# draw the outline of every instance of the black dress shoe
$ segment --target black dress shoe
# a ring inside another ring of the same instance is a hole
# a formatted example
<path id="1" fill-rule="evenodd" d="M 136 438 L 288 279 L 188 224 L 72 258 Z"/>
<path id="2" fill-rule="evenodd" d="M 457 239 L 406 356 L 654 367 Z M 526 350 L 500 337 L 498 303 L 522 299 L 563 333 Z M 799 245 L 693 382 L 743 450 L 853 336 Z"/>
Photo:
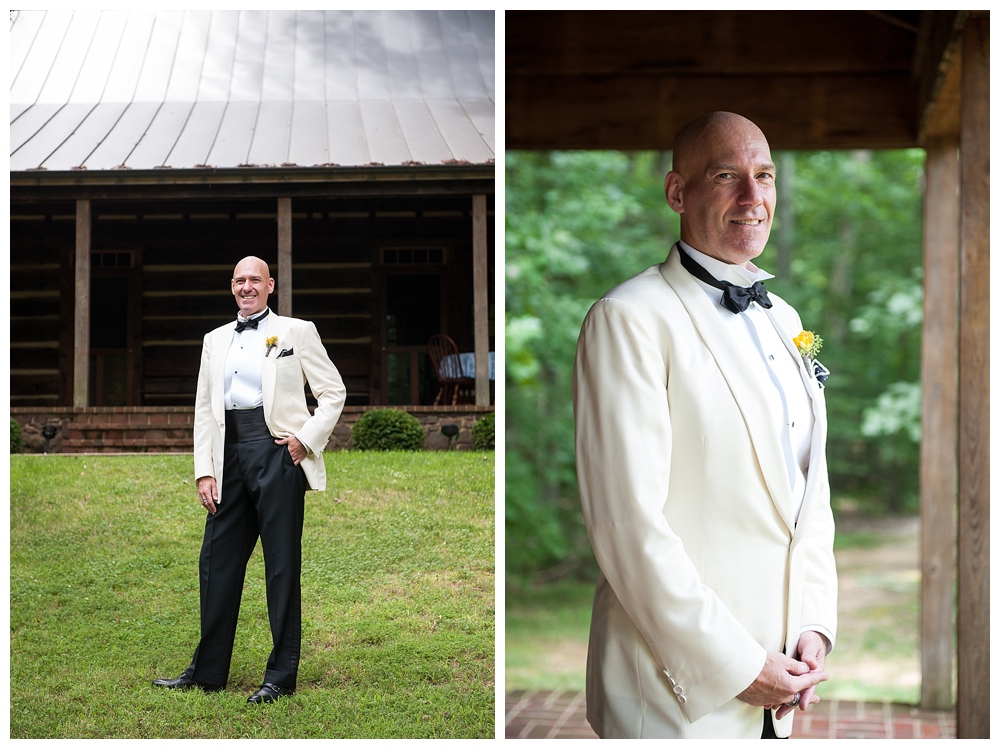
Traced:
<path id="1" fill-rule="evenodd" d="M 293 695 L 295 691 L 272 684 L 264 683 L 259 690 L 248 698 L 247 702 L 253 704 L 258 704 L 274 702 L 281 697 Z"/>
<path id="2" fill-rule="evenodd" d="M 194 688 L 199 688 L 206 692 L 216 692 L 224 690 L 223 686 L 204 684 L 183 675 L 174 679 L 157 679 L 152 682 L 153 686 L 169 689 L 184 690 Z"/>

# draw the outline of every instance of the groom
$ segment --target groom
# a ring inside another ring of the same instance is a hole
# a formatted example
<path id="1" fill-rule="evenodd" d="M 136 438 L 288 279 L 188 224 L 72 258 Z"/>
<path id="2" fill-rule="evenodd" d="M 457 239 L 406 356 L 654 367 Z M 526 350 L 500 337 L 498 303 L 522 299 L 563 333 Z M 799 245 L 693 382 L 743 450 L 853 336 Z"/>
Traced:
<path id="1" fill-rule="evenodd" d="M 794 310 L 763 287 L 768 274 L 752 264 L 768 240 L 775 204 L 775 169 L 764 134 L 749 119 L 719 111 L 689 124 L 678 135 L 665 185 L 666 202 L 681 216 L 681 238 L 664 261 L 610 291 L 589 311 L 579 339 L 574 376 L 577 469 L 584 517 L 601 572 L 594 601 L 587 669 L 587 717 L 597 734 L 606 738 L 770 738 L 790 735 L 793 712 L 817 702 L 816 685 L 827 678 L 823 665 L 835 639 L 837 582 L 825 450 L 826 420 L 822 368 Z"/>
<path id="2" fill-rule="evenodd" d="M 264 556 L 268 613 L 273 643 L 261 688 L 247 702 L 266 703 L 294 693 L 301 644 L 301 543 L 305 489 L 324 490 L 325 472 L 322 452 L 340 416 L 346 397 L 344 385 L 312 323 L 271 313 L 266 302 L 275 285 L 266 263 L 255 257 L 245 257 L 236 267 L 230 287 L 240 310 L 236 320 L 205 335 L 195 403 L 194 459 L 198 493 L 207 514 L 200 564 L 201 638 L 188 668 L 177 679 L 158 679 L 152 684 L 166 689 L 224 690 L 229 671 L 247 562 L 260 536 Z M 309 413 L 303 385 L 307 382 L 318 406 Z"/>

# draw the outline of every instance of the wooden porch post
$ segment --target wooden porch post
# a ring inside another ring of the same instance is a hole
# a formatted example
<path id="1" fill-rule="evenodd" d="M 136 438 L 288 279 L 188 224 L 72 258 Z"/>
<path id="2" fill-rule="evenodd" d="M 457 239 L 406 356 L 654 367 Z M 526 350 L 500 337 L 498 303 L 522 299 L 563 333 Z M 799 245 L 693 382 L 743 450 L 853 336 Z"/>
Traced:
<path id="1" fill-rule="evenodd" d="M 957 137 L 941 137 L 927 140 L 926 184 L 924 214 L 924 307 L 921 374 L 922 392 L 922 431 L 920 464 L 921 550 L 921 654 L 922 658 L 921 707 L 940 709 L 952 707 L 952 675 L 953 593 L 957 446 L 958 328 L 959 204 L 959 158 Z"/>
<path id="2" fill-rule="evenodd" d="M 488 370 L 489 336 L 488 305 L 488 249 L 486 203 L 486 195 L 473 195 L 473 260 L 474 306 L 474 344 L 476 368 L 476 406 L 487 406 L 490 402 L 490 394 Z"/>
<path id="3" fill-rule="evenodd" d="M 292 217 L 291 198 L 278 198 L 278 275 L 276 292 L 278 292 L 278 314 L 282 316 L 292 316 Z"/>
<path id="4" fill-rule="evenodd" d="M 90 246 L 91 242 L 91 205 L 89 200 L 76 200 L 75 273 L 74 353 L 73 404 L 76 409 L 88 406 L 89 356 L 90 281 L 91 271 Z"/>
<path id="5" fill-rule="evenodd" d="M 989 165 L 990 143 L 989 114 L 989 18 L 975 17 L 966 22 L 963 35 L 961 110 L 961 231 L 959 369 L 958 578 L 958 636 L 957 738 L 989 738 L 990 711 L 989 464 L 989 387 L 990 383 L 989 288 Z"/>

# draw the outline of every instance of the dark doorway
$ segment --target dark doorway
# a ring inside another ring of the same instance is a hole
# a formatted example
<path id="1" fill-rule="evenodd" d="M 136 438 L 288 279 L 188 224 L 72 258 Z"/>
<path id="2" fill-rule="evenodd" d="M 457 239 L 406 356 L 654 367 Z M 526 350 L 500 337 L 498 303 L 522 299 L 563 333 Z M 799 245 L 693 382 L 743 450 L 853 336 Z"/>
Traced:
<path id="1" fill-rule="evenodd" d="M 384 275 L 384 291 L 383 296 L 385 309 L 382 371 L 383 375 L 383 402 L 389 405 L 415 405 L 432 403 L 437 392 L 435 373 L 427 353 L 427 342 L 431 336 L 446 329 L 444 297 L 445 288 L 443 271 L 422 270 L 418 272 L 387 271 Z"/>
<path id="2" fill-rule="evenodd" d="M 139 406 L 137 389 L 139 361 L 139 281 L 136 266 L 136 253 L 132 251 L 94 251 L 91 256 L 90 341 L 89 404 L 96 406 Z"/>

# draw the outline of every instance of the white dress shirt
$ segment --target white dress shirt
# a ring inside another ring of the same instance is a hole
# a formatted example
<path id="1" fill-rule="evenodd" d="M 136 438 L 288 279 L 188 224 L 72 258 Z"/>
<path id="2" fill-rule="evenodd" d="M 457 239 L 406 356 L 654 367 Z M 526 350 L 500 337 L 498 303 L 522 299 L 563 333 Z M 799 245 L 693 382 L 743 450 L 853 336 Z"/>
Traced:
<path id="1" fill-rule="evenodd" d="M 225 410 L 253 409 L 263 405 L 262 376 L 262 353 L 265 347 L 267 322 L 269 318 L 265 316 L 256 329 L 246 328 L 241 332 L 235 332 L 226 363 L 225 376 Z M 263 315 L 263 311 L 249 318 L 256 319 Z M 244 320 L 242 313 L 238 313 L 238 320 Z"/>
<path id="2" fill-rule="evenodd" d="M 767 410 L 779 421 L 782 444 L 794 508 L 793 516 L 797 522 L 805 490 L 813 429 L 815 421 L 810 397 L 805 388 L 798 365 L 765 311 L 752 301 L 746 311 L 738 315 L 747 326 L 747 332 L 760 356 L 760 361 L 748 362 L 748 369 L 753 370 L 753 376 L 766 377 L 773 383 L 775 396 L 774 407 Z M 717 279 L 745 287 L 775 276 L 758 268 L 750 261 L 746 267 L 724 263 L 680 242 L 681 247 L 698 263 Z M 733 313 L 721 305 L 722 291 L 696 279 L 716 305 L 720 315 L 732 317 Z"/>

